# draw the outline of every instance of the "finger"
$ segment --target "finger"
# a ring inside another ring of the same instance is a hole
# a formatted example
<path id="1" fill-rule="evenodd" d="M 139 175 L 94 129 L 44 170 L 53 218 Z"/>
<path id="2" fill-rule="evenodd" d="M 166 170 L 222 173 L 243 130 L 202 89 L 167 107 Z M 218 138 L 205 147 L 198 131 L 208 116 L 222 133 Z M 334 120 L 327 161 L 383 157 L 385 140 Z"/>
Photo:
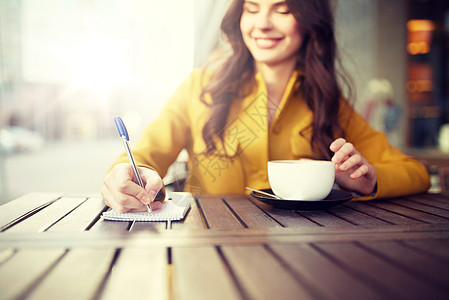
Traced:
<path id="1" fill-rule="evenodd" d="M 352 179 L 356 179 L 361 177 L 368 173 L 369 168 L 368 167 L 368 166 L 364 164 L 360 166 L 360 167 L 350 174 L 350 176 Z"/>
<path id="2" fill-rule="evenodd" d="M 163 186 L 163 182 L 161 178 L 158 173 L 152 170 L 147 169 L 145 173 L 144 172 L 142 177 L 143 177 L 146 183 L 145 184 L 145 189 L 148 193 L 151 201 L 154 201 L 158 193 L 162 187 Z"/>
<path id="3" fill-rule="evenodd" d="M 329 147 L 332 152 L 335 152 L 339 150 L 346 142 L 347 141 L 343 138 L 339 138 L 335 140 L 334 140 Z"/>
<path id="4" fill-rule="evenodd" d="M 120 164 L 115 166 L 113 170 L 105 177 L 103 182 L 104 184 L 102 192 L 105 203 L 110 207 L 119 212 L 125 212 L 134 209 L 144 208 L 143 202 L 150 203 L 149 197 L 145 190 L 135 183 L 132 180 L 134 172 L 129 164 Z"/>
<path id="5" fill-rule="evenodd" d="M 105 203 L 108 207 L 111 207 L 110 202 L 108 200 L 111 196 L 110 192 L 109 191 L 106 187 L 107 186 L 103 185 L 101 192 L 102 197 Z"/>
<path id="6" fill-rule="evenodd" d="M 340 163 L 345 160 L 346 157 L 349 157 L 353 155 L 355 150 L 355 148 L 352 143 L 346 142 L 345 144 L 340 147 L 340 148 L 335 154 L 332 158 L 332 162 L 336 163 Z"/>
<path id="7" fill-rule="evenodd" d="M 158 175 L 157 177 L 155 176 L 156 177 L 151 177 L 147 182 L 145 188 L 148 192 L 151 200 L 152 202 L 156 197 L 163 184 L 161 179 Z"/>
<path id="8" fill-rule="evenodd" d="M 105 183 L 105 188 L 103 191 L 104 194 L 110 207 L 119 212 L 123 212 L 128 210 L 137 208 L 144 207 L 144 204 L 138 199 L 132 195 L 129 195 L 127 192 L 128 189 L 127 185 L 135 185 L 142 190 L 144 190 L 137 185 L 131 181 L 126 182 L 119 184 L 105 180 L 104 185 Z"/>
<path id="9" fill-rule="evenodd" d="M 362 163 L 362 159 L 361 155 L 357 153 L 356 155 L 351 156 L 347 159 L 340 165 L 339 166 L 340 170 L 346 171 L 361 164 Z"/>
<path id="10" fill-rule="evenodd" d="M 107 206 L 120 213 L 124 213 L 129 211 L 131 209 L 126 207 L 121 204 L 122 201 L 118 198 L 112 195 L 111 191 L 105 187 L 102 191 L 103 198 Z"/>
<path id="11" fill-rule="evenodd" d="M 151 202 L 150 197 L 144 188 L 140 187 L 139 185 L 134 182 L 130 180 L 126 180 L 123 176 L 119 175 L 116 179 L 116 188 L 119 193 L 134 197 L 136 199 L 145 204 L 147 204 Z"/>
<path id="12" fill-rule="evenodd" d="M 155 202 L 151 202 L 150 205 L 152 210 L 157 210 L 161 208 L 162 207 L 162 203 L 159 201 L 153 201 Z"/>

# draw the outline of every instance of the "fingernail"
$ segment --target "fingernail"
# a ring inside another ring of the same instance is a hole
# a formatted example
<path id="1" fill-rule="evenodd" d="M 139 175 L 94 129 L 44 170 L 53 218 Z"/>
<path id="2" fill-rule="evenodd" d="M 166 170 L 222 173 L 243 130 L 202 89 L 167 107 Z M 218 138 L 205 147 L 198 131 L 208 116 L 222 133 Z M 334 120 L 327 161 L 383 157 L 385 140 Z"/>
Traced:
<path id="1" fill-rule="evenodd" d="M 154 200 L 157 194 L 157 192 L 153 190 L 152 189 L 149 193 L 152 200 Z"/>

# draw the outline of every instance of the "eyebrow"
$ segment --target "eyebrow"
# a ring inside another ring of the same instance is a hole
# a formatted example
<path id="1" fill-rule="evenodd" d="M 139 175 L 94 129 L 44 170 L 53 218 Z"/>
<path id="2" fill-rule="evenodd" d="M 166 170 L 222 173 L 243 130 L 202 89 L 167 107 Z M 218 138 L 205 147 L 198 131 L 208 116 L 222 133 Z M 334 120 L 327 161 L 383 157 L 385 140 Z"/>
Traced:
<path id="1" fill-rule="evenodd" d="M 280 1 L 278 2 L 277 2 L 272 5 L 273 7 L 277 7 L 285 5 L 288 6 L 286 2 L 287 1 Z M 249 4 L 259 6 L 260 4 L 256 2 L 252 1 L 245 0 L 244 3 L 245 4 Z"/>

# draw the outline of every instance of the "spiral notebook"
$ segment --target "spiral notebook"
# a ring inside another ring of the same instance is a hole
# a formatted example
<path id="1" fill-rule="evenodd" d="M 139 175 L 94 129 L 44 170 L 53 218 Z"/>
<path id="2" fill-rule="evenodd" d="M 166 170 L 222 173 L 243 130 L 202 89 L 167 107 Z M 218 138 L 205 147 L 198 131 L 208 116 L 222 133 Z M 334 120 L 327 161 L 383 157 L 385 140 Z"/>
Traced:
<path id="1" fill-rule="evenodd" d="M 166 198 L 162 205 L 160 209 L 152 211 L 151 213 L 147 212 L 127 213 L 119 213 L 111 209 L 103 213 L 102 217 L 107 220 L 120 221 L 167 221 L 182 220 L 186 214 L 190 207 L 193 200 L 191 193 L 181 192 L 167 192 Z"/>

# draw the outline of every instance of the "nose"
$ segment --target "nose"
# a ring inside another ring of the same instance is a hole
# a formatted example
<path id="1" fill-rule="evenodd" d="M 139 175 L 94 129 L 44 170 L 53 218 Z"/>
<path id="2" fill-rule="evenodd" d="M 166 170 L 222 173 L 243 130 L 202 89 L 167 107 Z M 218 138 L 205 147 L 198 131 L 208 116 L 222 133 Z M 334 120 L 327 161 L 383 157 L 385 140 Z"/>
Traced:
<path id="1" fill-rule="evenodd" d="M 255 27 L 261 30 L 265 30 L 273 28 L 272 27 L 271 17 L 269 12 L 264 12 L 262 11 L 257 14 L 255 22 Z"/>

